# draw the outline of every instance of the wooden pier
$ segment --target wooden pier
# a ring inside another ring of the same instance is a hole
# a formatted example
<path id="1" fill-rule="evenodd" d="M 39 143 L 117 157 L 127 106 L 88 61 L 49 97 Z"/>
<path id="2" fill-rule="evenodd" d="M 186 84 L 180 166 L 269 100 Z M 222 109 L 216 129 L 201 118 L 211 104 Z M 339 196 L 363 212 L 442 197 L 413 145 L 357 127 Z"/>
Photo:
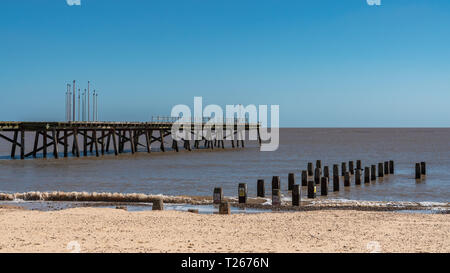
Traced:
<path id="1" fill-rule="evenodd" d="M 11 143 L 11 158 L 16 158 L 17 149 L 21 160 L 30 157 L 36 158 L 39 152 L 46 159 L 50 149 L 54 158 L 74 156 L 74 157 L 87 156 L 94 153 L 96 157 L 112 152 L 117 156 L 123 153 L 125 144 L 129 144 L 132 154 L 138 152 L 140 147 L 148 153 L 152 152 L 151 144 L 158 143 L 162 152 L 166 152 L 165 138 L 169 136 L 172 140 L 171 148 L 176 152 L 180 151 L 179 144 L 183 144 L 183 148 L 188 151 L 200 149 L 201 141 L 206 149 L 225 148 L 225 141 L 231 141 L 231 148 L 244 147 L 244 139 L 236 138 L 238 131 L 257 130 L 257 138 L 261 145 L 260 130 L 260 125 L 246 122 L 242 124 L 237 123 L 218 125 L 208 125 L 207 121 L 180 126 L 194 136 L 197 131 L 207 127 L 214 137 L 207 137 L 184 139 L 177 141 L 171 138 L 172 126 L 175 120 L 169 119 L 149 122 L 0 122 L 0 138 Z M 31 151 L 26 152 L 26 134 L 34 135 L 34 142 Z M 231 133 L 222 137 L 214 132 L 221 131 Z M 4 134 L 9 131 L 9 136 Z"/>

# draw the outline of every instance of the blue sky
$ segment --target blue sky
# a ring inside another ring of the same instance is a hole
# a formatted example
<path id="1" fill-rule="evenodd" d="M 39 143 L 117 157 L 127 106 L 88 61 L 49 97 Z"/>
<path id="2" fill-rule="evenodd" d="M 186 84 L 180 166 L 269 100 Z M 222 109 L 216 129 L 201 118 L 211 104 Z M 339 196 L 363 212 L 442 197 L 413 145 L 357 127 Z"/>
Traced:
<path id="1" fill-rule="evenodd" d="M 2 0 L 0 6 L 0 120 L 64 120 L 65 85 L 75 79 L 85 88 L 89 79 L 93 88 L 99 90 L 99 118 L 105 120 L 146 121 L 153 115 L 168 115 L 173 105 L 180 104 L 192 105 L 194 96 L 203 96 L 205 104 L 280 104 L 281 126 L 294 127 L 449 127 L 450 121 L 450 0 L 382 0 L 382 6 L 368 6 L 365 0 L 282 0 L 164 0 L 158 1 L 126 0 L 81 0 L 81 6 L 68 6 L 65 0 Z"/>

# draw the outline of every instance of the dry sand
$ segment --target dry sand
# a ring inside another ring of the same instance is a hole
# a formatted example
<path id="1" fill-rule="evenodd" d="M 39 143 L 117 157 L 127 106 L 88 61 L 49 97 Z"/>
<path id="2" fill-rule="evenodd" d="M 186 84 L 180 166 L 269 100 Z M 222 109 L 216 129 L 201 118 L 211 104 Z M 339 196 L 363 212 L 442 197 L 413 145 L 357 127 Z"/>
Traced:
<path id="1" fill-rule="evenodd" d="M 68 244 L 75 247 L 79 244 L 81 252 L 369 252 L 376 249 L 382 252 L 450 252 L 450 217 L 446 215 L 432 215 L 383 212 L 341 211 L 337 210 L 224 216 L 220 215 L 201 215 L 184 212 L 163 211 L 130 212 L 122 210 L 102 208 L 79 208 L 48 212 L 21 210 L 13 208 L 0 208 L 0 252 L 70 252 L 67 248 Z"/>

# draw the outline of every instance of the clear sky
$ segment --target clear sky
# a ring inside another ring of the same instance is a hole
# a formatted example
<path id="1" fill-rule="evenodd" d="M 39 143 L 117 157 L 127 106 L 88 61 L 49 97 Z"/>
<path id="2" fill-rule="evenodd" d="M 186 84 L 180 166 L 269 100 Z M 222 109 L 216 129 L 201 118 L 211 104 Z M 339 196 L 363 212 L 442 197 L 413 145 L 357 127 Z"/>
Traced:
<path id="1" fill-rule="evenodd" d="M 204 104 L 280 104 L 281 126 L 297 127 L 450 127 L 450 0 L 381 0 L 381 6 L 368 6 L 365 0 L 162 0 L 158 1 L 130 0 L 81 0 L 81 6 L 68 6 L 65 0 L 1 0 L 0 8 L 0 120 L 64 120 L 65 92 L 66 84 L 75 79 L 84 89 L 90 79 L 93 89 L 99 90 L 99 119 L 107 120 L 146 121 L 153 115 L 169 115 L 174 104 L 193 104 L 193 96 L 204 96 Z"/>

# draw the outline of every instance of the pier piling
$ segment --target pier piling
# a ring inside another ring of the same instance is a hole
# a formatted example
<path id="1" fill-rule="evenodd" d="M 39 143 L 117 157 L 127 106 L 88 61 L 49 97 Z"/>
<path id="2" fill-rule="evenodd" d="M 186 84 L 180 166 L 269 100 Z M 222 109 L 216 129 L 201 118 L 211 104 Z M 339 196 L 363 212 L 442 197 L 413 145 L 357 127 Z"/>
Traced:
<path id="1" fill-rule="evenodd" d="M 346 187 L 350 187 L 351 183 L 351 179 L 350 172 L 346 172 L 344 178 L 344 186 Z"/>
<path id="2" fill-rule="evenodd" d="M 264 198 L 265 196 L 265 190 L 264 181 L 263 179 L 259 179 L 257 182 L 257 197 L 261 197 Z"/>
<path id="3" fill-rule="evenodd" d="M 308 194 L 307 192 L 308 198 L 312 199 L 316 198 L 316 185 L 314 181 L 310 180 L 309 182 L 308 180 Z"/>
<path id="4" fill-rule="evenodd" d="M 426 162 L 422 162 L 420 163 L 421 167 L 421 175 L 427 175 L 426 164 Z"/>
<path id="5" fill-rule="evenodd" d="M 370 169 L 369 167 L 365 167 L 364 170 L 364 183 L 370 183 Z"/>
<path id="6" fill-rule="evenodd" d="M 303 169 L 301 178 L 302 184 L 302 186 L 307 186 L 308 177 L 307 172 L 308 171 L 304 170 Z"/>
<path id="7" fill-rule="evenodd" d="M 289 173 L 288 176 L 288 190 L 292 190 L 292 188 L 295 183 L 295 174 L 293 173 Z"/>
<path id="8" fill-rule="evenodd" d="M 220 204 L 223 199 L 223 191 L 221 187 L 218 187 L 214 189 L 213 196 L 213 204 Z"/>
<path id="9" fill-rule="evenodd" d="M 327 196 L 328 194 L 328 178 L 326 177 L 322 177 L 321 180 L 321 195 L 323 196 Z"/>
<path id="10" fill-rule="evenodd" d="M 244 204 L 247 203 L 247 192 L 248 192 L 247 188 L 247 184 L 245 183 L 240 183 L 238 189 L 239 202 L 240 204 Z"/>
<path id="11" fill-rule="evenodd" d="M 416 172 L 415 177 L 417 179 L 421 179 L 421 175 L 422 173 L 421 169 L 421 165 L 420 163 L 416 163 L 415 170 L 415 174 Z"/>
<path id="12" fill-rule="evenodd" d="M 301 189 L 300 185 L 296 184 L 297 185 L 293 185 L 292 190 L 292 206 L 298 206 L 300 205 L 301 193 Z"/>

